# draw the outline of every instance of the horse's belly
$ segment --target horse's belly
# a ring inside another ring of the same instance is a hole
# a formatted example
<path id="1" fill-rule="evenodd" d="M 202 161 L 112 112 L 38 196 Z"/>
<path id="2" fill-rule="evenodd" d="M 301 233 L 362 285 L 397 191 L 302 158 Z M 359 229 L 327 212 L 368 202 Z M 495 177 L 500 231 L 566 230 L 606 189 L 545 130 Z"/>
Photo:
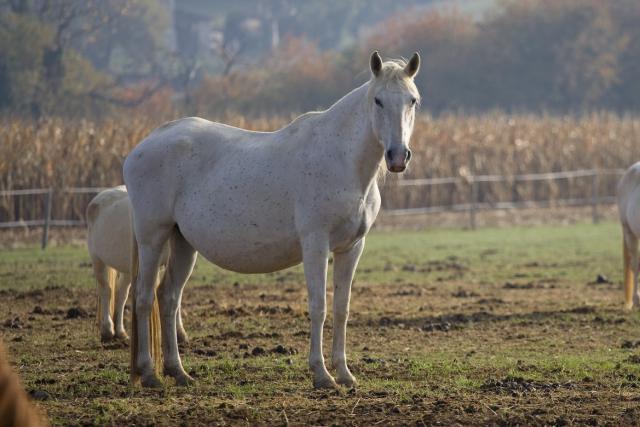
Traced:
<path id="1" fill-rule="evenodd" d="M 252 242 L 244 242 L 240 245 L 231 244 L 215 245 L 205 248 L 200 253 L 211 262 L 225 269 L 241 273 L 266 273 L 281 270 L 292 266 L 298 264 L 302 261 L 302 256 L 300 246 L 297 240 L 292 240 L 274 243 Z"/>
<path id="2" fill-rule="evenodd" d="M 211 262 L 223 268 L 242 273 L 265 273 L 280 270 L 291 266 L 300 263 L 302 259 L 300 242 L 293 223 L 293 218 L 288 215 L 280 215 L 278 220 L 270 219 L 268 215 L 252 217 L 236 212 L 235 216 L 223 209 L 212 211 L 197 209 L 194 211 L 210 213 L 205 217 L 196 216 L 178 221 L 178 225 L 185 239 L 203 256 Z"/>

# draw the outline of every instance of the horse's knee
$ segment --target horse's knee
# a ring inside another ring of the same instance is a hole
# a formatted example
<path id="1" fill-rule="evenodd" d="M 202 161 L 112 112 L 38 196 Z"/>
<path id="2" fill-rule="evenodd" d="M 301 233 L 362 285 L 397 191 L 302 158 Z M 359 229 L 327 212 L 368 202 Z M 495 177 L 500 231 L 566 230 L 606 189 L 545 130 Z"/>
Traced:
<path id="1" fill-rule="evenodd" d="M 326 306 L 323 300 L 322 302 L 311 302 L 309 305 L 309 316 L 312 321 L 324 321 L 326 317 Z"/>
<path id="2" fill-rule="evenodd" d="M 136 295 L 136 305 L 135 309 L 138 314 L 147 314 L 151 312 L 153 306 L 154 298 L 153 292 L 152 294 L 138 292 Z"/>
<path id="3" fill-rule="evenodd" d="M 334 314 L 334 322 L 338 324 L 343 324 L 347 322 L 349 315 L 349 308 L 341 310 L 340 309 L 336 310 Z"/>

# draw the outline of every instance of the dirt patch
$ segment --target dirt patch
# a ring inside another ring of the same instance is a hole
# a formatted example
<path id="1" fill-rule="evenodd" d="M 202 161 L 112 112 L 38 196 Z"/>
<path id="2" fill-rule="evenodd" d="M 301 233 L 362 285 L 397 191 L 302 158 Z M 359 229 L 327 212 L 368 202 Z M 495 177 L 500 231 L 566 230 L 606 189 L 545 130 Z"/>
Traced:
<path id="1" fill-rule="evenodd" d="M 516 396 L 520 396 L 537 392 L 547 392 L 559 389 L 559 388 L 570 389 L 575 388 L 575 386 L 572 382 L 560 383 L 537 381 L 520 377 L 509 376 L 502 379 L 497 379 L 493 378 L 488 380 L 479 387 L 483 390 L 501 394 L 510 394 Z"/>

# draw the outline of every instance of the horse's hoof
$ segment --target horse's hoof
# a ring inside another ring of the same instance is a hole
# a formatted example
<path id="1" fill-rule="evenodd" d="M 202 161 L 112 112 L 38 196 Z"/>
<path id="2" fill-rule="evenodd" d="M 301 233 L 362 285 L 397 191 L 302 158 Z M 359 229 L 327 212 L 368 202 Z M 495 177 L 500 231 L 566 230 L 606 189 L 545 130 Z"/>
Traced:
<path id="1" fill-rule="evenodd" d="M 110 343 L 114 338 L 114 334 L 110 332 L 102 332 L 101 335 L 101 342 L 104 343 Z"/>
<path id="2" fill-rule="evenodd" d="M 160 388 L 164 387 L 162 381 L 154 374 L 150 374 L 152 375 L 143 376 L 141 379 L 141 383 L 142 387 L 147 388 Z"/>
<path id="3" fill-rule="evenodd" d="M 128 334 L 126 332 L 122 331 L 123 332 L 117 332 L 115 336 L 117 340 L 124 342 L 129 342 L 130 338 Z"/>
<path id="4" fill-rule="evenodd" d="M 195 381 L 192 377 L 187 374 L 183 374 L 175 377 L 174 378 L 177 386 L 185 387 L 188 386 L 192 385 Z"/>
<path id="5" fill-rule="evenodd" d="M 181 386 L 189 386 L 196 381 L 190 376 L 181 368 L 164 368 L 164 375 L 174 378 L 176 385 Z"/>
<path id="6" fill-rule="evenodd" d="M 348 388 L 353 388 L 357 386 L 357 382 L 356 378 L 352 375 L 341 377 L 339 375 L 336 381 L 337 383 Z"/>
<path id="7" fill-rule="evenodd" d="M 186 333 L 186 332 L 178 330 L 177 333 L 177 340 L 179 344 L 184 344 L 188 343 L 189 339 L 187 334 Z"/>
<path id="8" fill-rule="evenodd" d="M 317 389 L 339 389 L 339 387 L 334 379 L 330 376 L 326 377 L 325 377 L 318 379 L 314 379 L 313 384 L 314 388 Z"/>

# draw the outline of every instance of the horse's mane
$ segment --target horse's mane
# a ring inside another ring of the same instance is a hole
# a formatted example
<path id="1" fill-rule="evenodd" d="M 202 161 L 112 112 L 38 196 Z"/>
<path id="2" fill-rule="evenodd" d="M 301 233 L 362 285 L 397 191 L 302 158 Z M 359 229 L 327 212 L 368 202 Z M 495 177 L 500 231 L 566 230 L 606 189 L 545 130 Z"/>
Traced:
<path id="1" fill-rule="evenodd" d="M 0 340 L 0 423 L 2 426 L 21 427 L 34 427 L 47 425 L 39 413 L 31 404 L 25 392 L 19 383 L 17 376 L 12 370 L 6 358 L 6 353 Z"/>

